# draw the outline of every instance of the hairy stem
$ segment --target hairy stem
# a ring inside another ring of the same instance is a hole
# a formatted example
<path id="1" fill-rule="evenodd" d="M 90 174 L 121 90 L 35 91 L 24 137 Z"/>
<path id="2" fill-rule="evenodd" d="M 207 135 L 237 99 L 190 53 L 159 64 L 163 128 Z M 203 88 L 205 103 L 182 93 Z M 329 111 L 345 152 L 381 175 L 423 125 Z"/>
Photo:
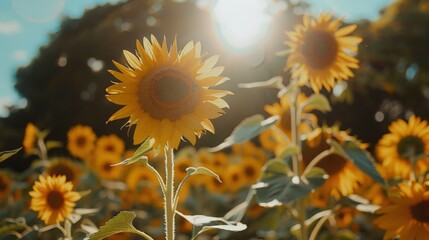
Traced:
<path id="1" fill-rule="evenodd" d="M 174 156 L 173 149 L 167 145 L 165 149 L 165 154 L 166 180 L 165 185 L 166 183 L 165 200 L 165 224 L 166 240 L 174 240 L 175 234 L 175 217 L 174 194 Z"/>

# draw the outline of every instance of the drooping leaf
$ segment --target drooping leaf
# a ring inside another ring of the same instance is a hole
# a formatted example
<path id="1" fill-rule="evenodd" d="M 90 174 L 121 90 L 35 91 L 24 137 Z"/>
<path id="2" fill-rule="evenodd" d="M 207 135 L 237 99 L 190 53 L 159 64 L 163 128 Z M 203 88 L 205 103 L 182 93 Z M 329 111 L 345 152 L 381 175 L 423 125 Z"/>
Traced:
<path id="1" fill-rule="evenodd" d="M 133 233 L 140 232 L 133 226 L 132 222 L 136 216 L 136 214 L 132 212 L 127 211 L 123 211 L 111 219 L 103 226 L 96 232 L 88 235 L 86 239 L 93 240 L 97 240 L 105 238 L 121 232 L 129 232 Z M 146 239 L 150 239 L 152 238 L 148 238 Z"/>
<path id="2" fill-rule="evenodd" d="M 317 169 L 308 174 L 306 179 L 302 179 L 297 176 L 289 176 L 276 170 L 277 171 L 265 171 L 260 181 L 252 187 L 256 190 L 256 197 L 261 206 L 271 207 L 284 204 L 301 198 L 305 196 L 322 185 L 329 176 L 323 171 Z"/>
<path id="3" fill-rule="evenodd" d="M 193 167 L 189 167 L 186 169 L 188 177 L 189 176 L 198 175 L 206 175 L 215 177 L 219 182 L 222 182 L 219 176 L 211 170 L 207 168 L 203 167 L 196 167 L 198 168 Z"/>
<path id="4" fill-rule="evenodd" d="M 4 161 L 5 160 L 19 152 L 22 148 L 21 146 L 20 148 L 19 148 L 12 150 L 4 151 L 0 152 L 0 162 Z"/>
<path id="5" fill-rule="evenodd" d="M 360 148 L 358 144 L 352 141 L 346 141 L 341 145 L 337 142 L 332 140 L 327 142 L 341 153 L 348 159 L 357 167 L 362 171 L 371 177 L 380 184 L 385 185 L 385 181 L 377 170 L 374 164 L 374 161 L 367 151 Z"/>
<path id="6" fill-rule="evenodd" d="M 279 116 L 273 116 L 269 118 L 265 119 L 261 114 L 257 114 L 243 120 L 233 131 L 230 136 L 225 139 L 224 142 L 213 148 L 209 149 L 209 151 L 215 152 L 231 146 L 235 144 L 241 143 L 250 140 L 259 134 L 273 125 L 279 120 Z"/>
<path id="7" fill-rule="evenodd" d="M 154 142 L 154 140 L 149 138 L 148 138 L 141 144 L 130 158 L 124 160 L 119 163 L 111 165 L 112 166 L 126 165 L 130 165 L 136 163 L 143 165 L 147 165 L 148 163 L 148 157 L 143 155 L 147 153 L 152 149 Z"/>
<path id="8" fill-rule="evenodd" d="M 324 95 L 320 94 L 313 94 L 307 99 L 303 102 L 301 103 L 299 107 L 300 107 L 301 111 L 305 109 L 307 111 L 318 110 L 324 113 L 331 111 L 332 109 L 330 105 L 329 101 Z"/>

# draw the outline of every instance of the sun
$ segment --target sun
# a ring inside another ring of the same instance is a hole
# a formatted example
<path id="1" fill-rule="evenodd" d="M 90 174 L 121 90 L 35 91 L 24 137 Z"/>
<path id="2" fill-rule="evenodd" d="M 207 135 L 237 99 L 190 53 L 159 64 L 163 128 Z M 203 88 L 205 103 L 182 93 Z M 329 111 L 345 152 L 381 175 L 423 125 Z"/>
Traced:
<path id="1" fill-rule="evenodd" d="M 333 19 L 331 14 L 327 13 L 321 13 L 318 17 L 312 16 L 304 15 L 303 24 L 296 26 L 295 31 L 289 32 L 285 32 L 289 39 L 284 43 L 288 48 L 289 56 L 286 63 L 285 70 L 291 69 L 292 77 L 296 79 L 302 84 L 308 83 L 315 92 L 319 92 L 324 86 L 329 92 L 337 80 L 339 82 L 350 79 L 355 74 L 350 70 L 359 68 L 359 61 L 353 56 L 358 50 L 357 46 L 362 40 L 362 38 L 349 35 L 356 29 L 356 25 L 351 25 L 340 28 L 341 23 L 341 19 Z"/>
<path id="2" fill-rule="evenodd" d="M 120 71 L 108 71 L 120 81 L 107 88 L 107 99 L 112 102 L 124 106 L 111 116 L 109 121 L 129 117 L 128 125 L 136 125 L 133 138 L 135 144 L 139 144 L 149 137 L 155 140 L 155 147 L 168 145 L 173 148 L 177 149 L 182 137 L 186 138 L 192 145 L 207 130 L 214 133 L 215 130 L 211 120 L 220 116 L 225 112 L 221 108 L 227 108 L 228 104 L 221 98 L 232 93 L 228 91 L 211 89 L 209 88 L 225 82 L 228 78 L 219 76 L 224 71 L 224 67 L 215 67 L 219 56 L 212 56 L 206 60 L 202 59 L 200 42 L 195 43 L 189 42 L 179 53 L 176 38 L 168 51 L 165 37 L 161 45 L 155 37 L 151 35 L 151 41 L 144 37 L 143 44 L 136 40 L 137 56 L 125 50 L 124 54 L 129 66 L 125 66 L 114 61 L 115 65 Z"/>

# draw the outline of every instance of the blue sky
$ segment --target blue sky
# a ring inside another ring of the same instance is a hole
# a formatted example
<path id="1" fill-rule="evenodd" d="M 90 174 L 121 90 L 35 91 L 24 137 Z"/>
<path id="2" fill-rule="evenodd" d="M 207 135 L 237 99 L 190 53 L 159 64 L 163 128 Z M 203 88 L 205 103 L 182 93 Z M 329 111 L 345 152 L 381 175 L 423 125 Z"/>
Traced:
<path id="1" fill-rule="evenodd" d="M 26 102 L 19 98 L 13 89 L 15 72 L 18 67 L 27 65 L 37 53 L 39 47 L 48 43 L 48 34 L 57 30 L 61 20 L 64 16 L 68 16 L 72 18 L 79 18 L 87 8 L 93 8 L 96 4 L 114 3 L 120 0 L 0 0 L 0 116 L 6 116 L 7 112 L 3 106 L 12 104 L 17 105 L 22 105 Z M 324 11 L 329 11 L 333 12 L 337 15 L 345 15 L 349 21 L 364 18 L 373 19 L 377 18 L 379 10 L 393 0 L 390 0 L 307 0 L 313 7 L 311 11 L 315 12 Z"/>

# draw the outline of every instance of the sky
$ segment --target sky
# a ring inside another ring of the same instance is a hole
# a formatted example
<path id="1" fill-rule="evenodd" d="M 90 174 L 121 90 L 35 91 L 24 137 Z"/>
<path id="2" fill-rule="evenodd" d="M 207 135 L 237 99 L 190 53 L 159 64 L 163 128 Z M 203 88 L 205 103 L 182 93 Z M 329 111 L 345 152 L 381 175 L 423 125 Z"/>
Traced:
<path id="1" fill-rule="evenodd" d="M 24 107 L 26 103 L 25 99 L 21 99 L 16 93 L 13 87 L 14 86 L 16 69 L 31 62 L 31 60 L 38 52 L 39 47 L 48 44 L 49 34 L 58 30 L 60 25 L 61 19 L 66 16 L 73 18 L 80 18 L 86 9 L 93 8 L 98 4 L 115 3 L 121 0 L 0 0 L 0 117 L 7 116 L 8 113 L 5 107 L 12 104 L 19 107 Z M 369 19 L 376 19 L 380 9 L 393 1 L 391 0 L 306 0 L 313 5 L 311 11 L 316 13 L 322 11 L 330 11 L 339 16 L 344 16 L 349 20 L 355 20 L 364 18 Z"/>

